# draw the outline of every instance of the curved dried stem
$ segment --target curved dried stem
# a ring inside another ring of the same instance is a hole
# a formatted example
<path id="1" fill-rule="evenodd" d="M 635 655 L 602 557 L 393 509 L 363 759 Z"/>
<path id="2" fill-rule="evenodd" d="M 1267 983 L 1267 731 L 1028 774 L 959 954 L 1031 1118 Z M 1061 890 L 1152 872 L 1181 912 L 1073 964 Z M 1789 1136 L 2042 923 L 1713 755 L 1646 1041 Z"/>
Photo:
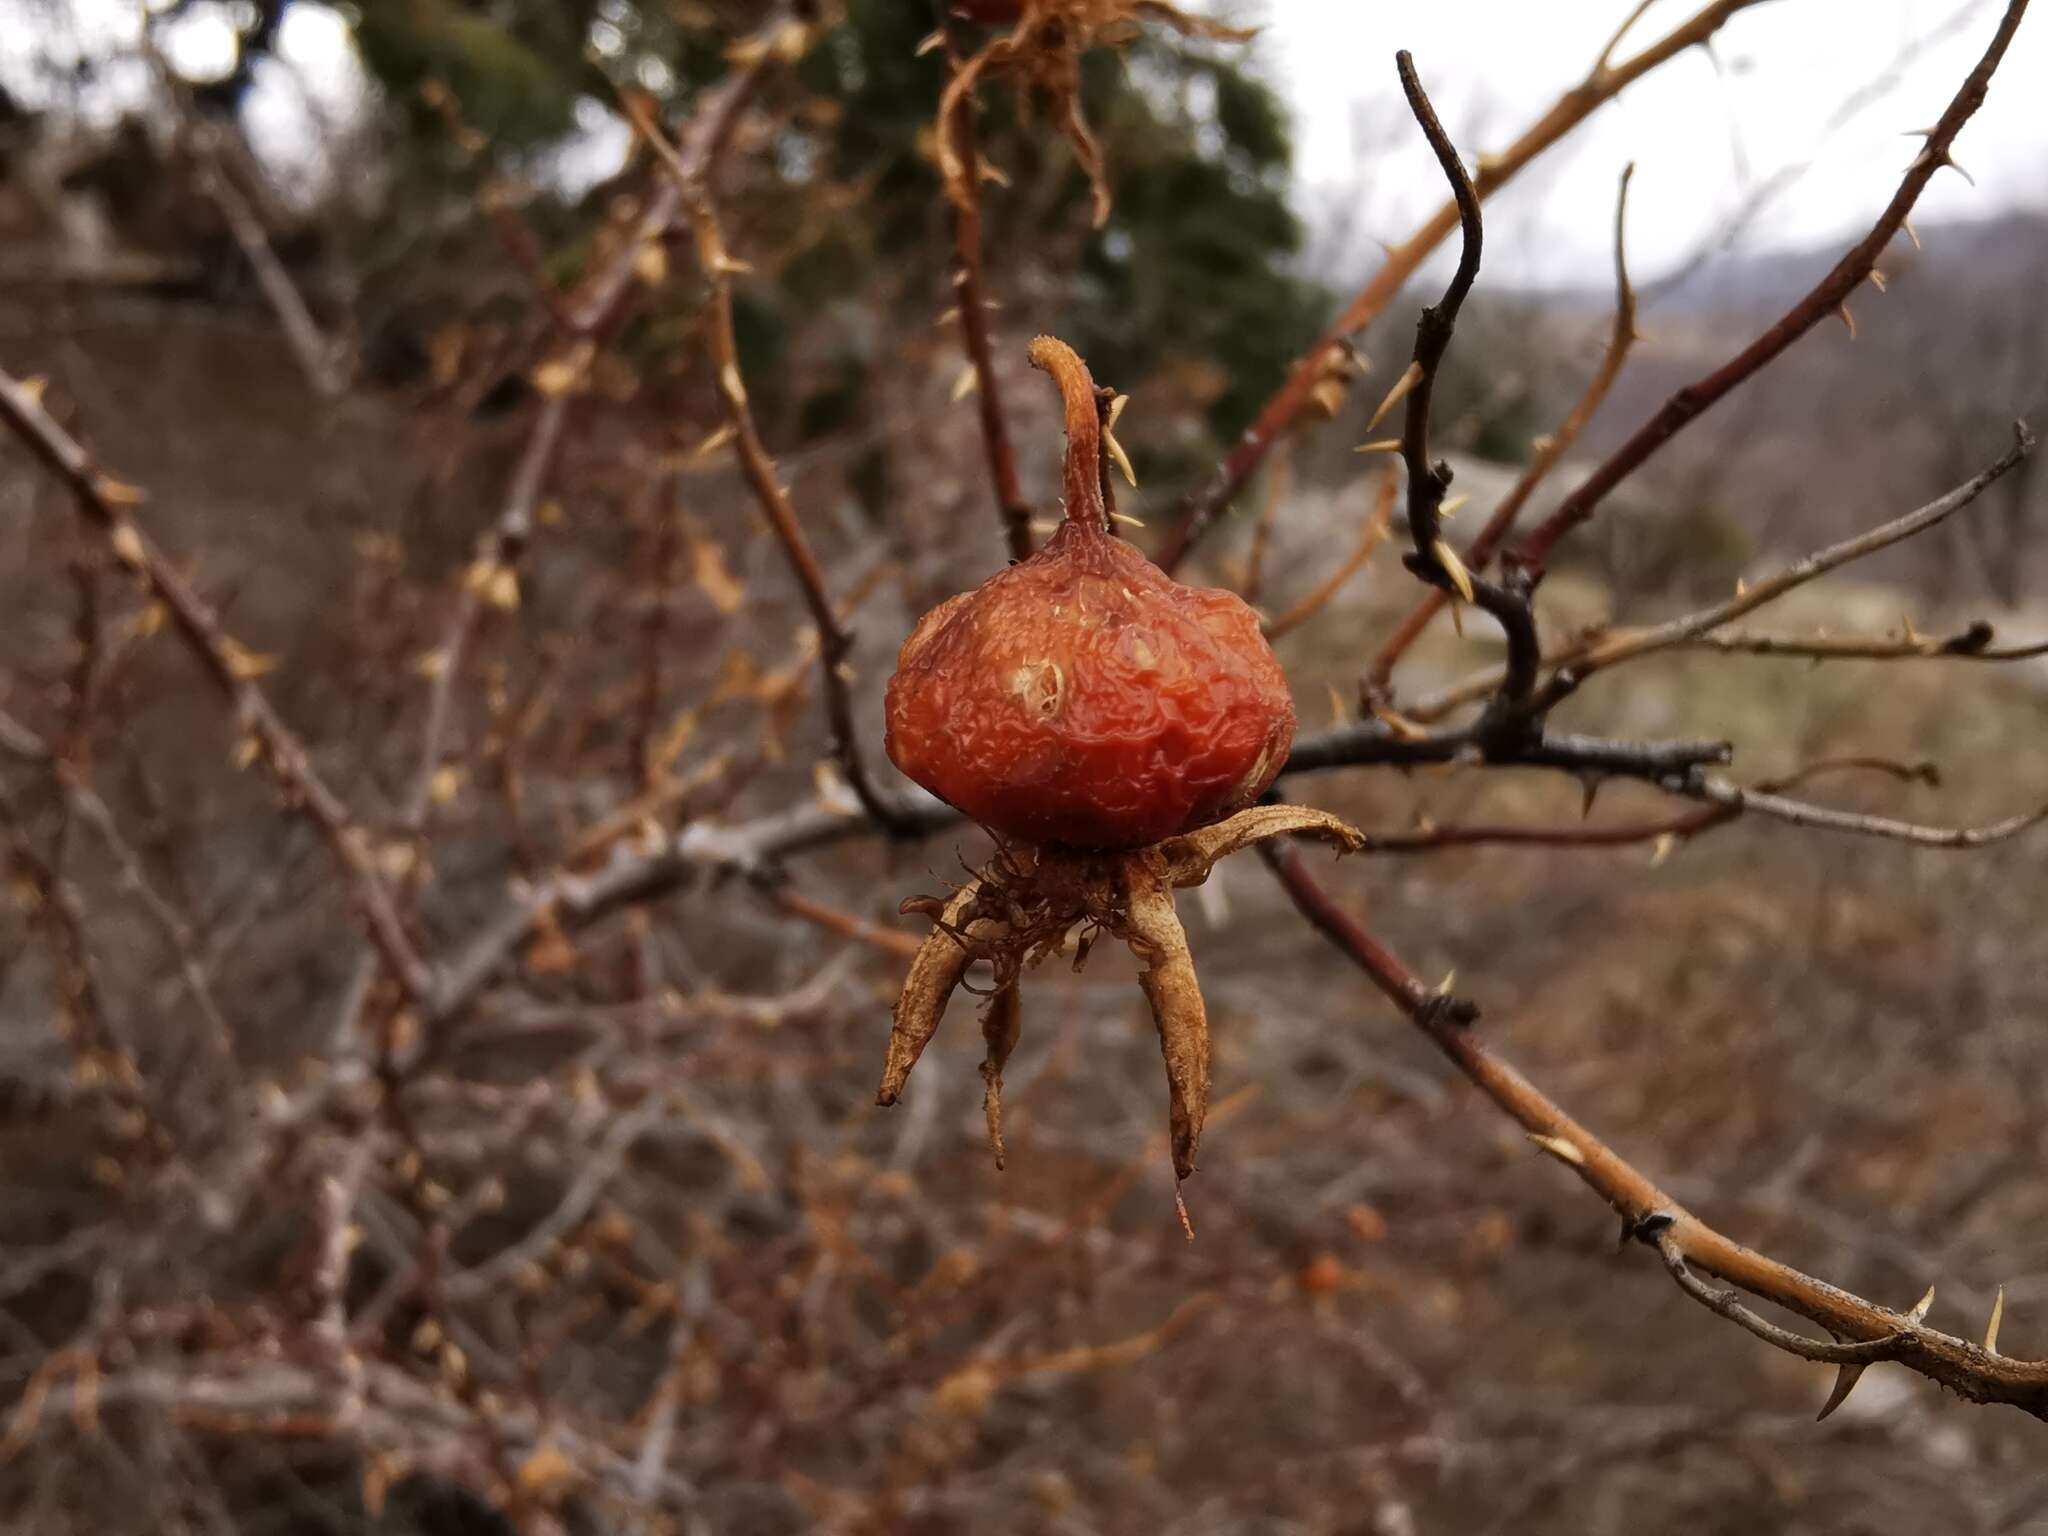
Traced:
<path id="1" fill-rule="evenodd" d="M 1051 376 L 1061 396 L 1067 442 L 1063 464 L 1064 517 L 1067 521 L 1106 528 L 1110 525 L 1103 495 L 1102 440 L 1099 391 L 1086 364 L 1069 345 L 1055 337 L 1041 334 L 1029 346 L 1030 364 Z"/>

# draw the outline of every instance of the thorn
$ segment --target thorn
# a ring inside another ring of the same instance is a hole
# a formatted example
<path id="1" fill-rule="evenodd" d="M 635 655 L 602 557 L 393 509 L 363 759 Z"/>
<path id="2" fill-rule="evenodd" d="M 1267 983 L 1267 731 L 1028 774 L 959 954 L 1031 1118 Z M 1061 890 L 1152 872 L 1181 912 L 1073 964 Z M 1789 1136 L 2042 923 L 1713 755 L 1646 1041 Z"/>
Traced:
<path id="1" fill-rule="evenodd" d="M 1440 997 L 1450 995 L 1454 985 L 1457 972 L 1454 968 L 1446 973 L 1436 989 L 1436 995 Z"/>
<path id="2" fill-rule="evenodd" d="M 1134 470 L 1125 451 L 1112 433 L 1105 432 L 1102 439 L 1104 448 L 1131 488 L 1136 489 L 1137 483 Z"/>
<path id="3" fill-rule="evenodd" d="M 693 462 L 699 462 L 708 458 L 734 440 L 736 433 L 736 428 L 729 423 L 721 426 L 710 434 L 690 452 L 689 459 Z"/>
<path id="4" fill-rule="evenodd" d="M 1855 340 L 1857 333 L 1856 323 L 1848 305 L 1845 300 L 1838 308 L 1838 313 L 1846 327 L 1851 341 Z"/>
<path id="5" fill-rule="evenodd" d="M 1587 774 L 1581 778 L 1582 790 L 1582 820 L 1588 819 L 1593 808 L 1597 795 L 1604 781 L 1598 774 Z"/>
<path id="6" fill-rule="evenodd" d="M 1471 578 L 1459 556 L 1448 542 L 1440 538 L 1434 542 L 1433 551 L 1439 563 L 1465 603 L 1475 602 L 1475 594 Z"/>
<path id="7" fill-rule="evenodd" d="M 1917 645 L 1921 643 L 1921 637 L 1915 627 L 1909 614 L 1902 612 L 1901 619 L 1904 639 L 1910 644 Z"/>
<path id="8" fill-rule="evenodd" d="M 1873 268 L 1869 276 L 1869 280 L 1873 287 L 1881 294 L 1887 291 L 1888 281 L 1881 269 Z"/>
<path id="9" fill-rule="evenodd" d="M 1367 424 L 1368 432 L 1376 427 L 1392 408 L 1421 382 L 1424 375 L 1422 365 L 1418 362 L 1411 362 L 1387 393 Z"/>
<path id="10" fill-rule="evenodd" d="M 1450 604 L 1451 622 L 1455 634 L 1460 640 L 1465 637 L 1462 617 L 1463 605 L 1454 600 Z"/>
<path id="11" fill-rule="evenodd" d="M 951 403 L 958 403 L 973 394 L 979 386 L 978 376 L 974 367 L 971 363 L 964 366 L 956 380 L 951 392 Z"/>
<path id="12" fill-rule="evenodd" d="M 2000 1285 L 1997 1292 L 1984 1339 L 1983 1348 L 1987 1354 L 1997 1355 L 1996 1345 L 2004 1308 L 2004 1287 Z"/>
<path id="13" fill-rule="evenodd" d="M 1653 869 L 1659 868 L 1668 858 L 1676 846 L 1678 840 L 1675 834 L 1667 832 L 1659 836 L 1655 841 L 1649 867 Z"/>
<path id="14" fill-rule="evenodd" d="M 1438 510 L 1440 518 L 1449 519 L 1453 517 L 1455 513 L 1472 499 L 1469 494 L 1463 494 L 1450 498 L 1441 504 Z"/>
<path id="15" fill-rule="evenodd" d="M 1907 1314 L 1909 1321 L 1919 1323 L 1927 1316 L 1935 1299 L 1936 1287 L 1931 1283 L 1926 1292 Z"/>
<path id="16" fill-rule="evenodd" d="M 920 40 L 914 50 L 914 56 L 921 57 L 944 44 L 946 35 L 943 29 L 936 29 Z"/>
<path id="17" fill-rule="evenodd" d="M 1181 1192 L 1180 1181 L 1177 1179 L 1174 1193 L 1175 1209 L 1186 1240 L 1192 1243 L 1195 1239 L 1195 1234 L 1188 1211 Z"/>
<path id="18" fill-rule="evenodd" d="M 1902 219 L 1902 227 L 1908 235 L 1917 251 L 1922 249 L 1921 242 L 1909 216 Z"/>
<path id="19" fill-rule="evenodd" d="M 957 321 L 960 317 L 962 312 L 960 307 L 956 305 L 949 307 L 939 314 L 934 323 L 936 328 L 943 328 Z"/>
<path id="20" fill-rule="evenodd" d="M 1118 423 L 1123 412 L 1129 401 L 1129 394 L 1117 394 L 1111 400 L 1104 424 L 1104 431 L 1113 431 Z"/>
<path id="21" fill-rule="evenodd" d="M 1534 1133 L 1529 1133 L 1529 1140 L 1545 1153 L 1572 1167 L 1584 1167 L 1585 1155 L 1575 1143 L 1565 1138 Z"/>
<path id="22" fill-rule="evenodd" d="M 1845 1364 L 1839 1367 L 1834 1385 L 1829 1395 L 1816 1417 L 1816 1423 L 1824 1421 L 1839 1408 L 1859 1381 L 1867 1368 L 1867 1364 Z"/>
<path id="23" fill-rule="evenodd" d="M 980 179 L 1006 189 L 1011 185 L 1010 179 L 1001 169 L 984 157 L 979 159 L 978 172 Z"/>
<path id="24" fill-rule="evenodd" d="M 1399 452 L 1401 445 L 1399 439 L 1387 438 L 1369 441 L 1356 447 L 1353 452 L 1362 453 L 1384 453 Z"/>
<path id="25" fill-rule="evenodd" d="M 1112 521 L 1123 525 L 1141 528 L 1146 526 L 1143 520 L 1137 517 L 1120 512 L 1112 512 L 1108 515 Z"/>

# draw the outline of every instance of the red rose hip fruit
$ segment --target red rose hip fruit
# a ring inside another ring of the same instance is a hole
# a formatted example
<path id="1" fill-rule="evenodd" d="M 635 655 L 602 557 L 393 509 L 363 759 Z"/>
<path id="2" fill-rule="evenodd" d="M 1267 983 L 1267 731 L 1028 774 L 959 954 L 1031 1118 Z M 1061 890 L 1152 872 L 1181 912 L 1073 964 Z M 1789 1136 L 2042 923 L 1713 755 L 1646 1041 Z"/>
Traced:
<path id="1" fill-rule="evenodd" d="M 1063 396 L 1068 441 L 1064 469 L 1065 519 L 1040 551 L 927 613 L 904 644 L 886 698 L 888 754 L 903 773 L 1003 838 L 1089 850 L 1142 848 L 1249 806 L 1269 787 L 1287 757 L 1296 723 L 1286 680 L 1251 609 L 1233 593 L 1180 586 L 1110 529 L 1105 507 L 1098 396 L 1085 365 L 1062 341 L 1042 336 L 1032 343 L 1030 361 L 1053 376 Z"/>

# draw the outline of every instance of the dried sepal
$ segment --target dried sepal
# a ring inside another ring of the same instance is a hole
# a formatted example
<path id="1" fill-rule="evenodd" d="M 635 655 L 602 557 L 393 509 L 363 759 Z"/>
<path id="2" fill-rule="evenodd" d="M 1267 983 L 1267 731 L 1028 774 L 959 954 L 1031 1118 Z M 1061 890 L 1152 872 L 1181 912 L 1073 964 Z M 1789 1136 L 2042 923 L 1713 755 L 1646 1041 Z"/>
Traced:
<path id="1" fill-rule="evenodd" d="M 1295 834 L 1315 835 L 1337 846 L 1343 852 L 1357 852 L 1366 845 L 1366 836 L 1342 819 L 1321 810 L 1289 804 L 1255 806 L 1206 827 L 1168 839 L 1157 846 L 1165 879 L 1176 888 L 1202 884 L 1217 861 L 1257 842 L 1274 837 Z"/>
<path id="2" fill-rule="evenodd" d="M 1184 1180 L 1191 1175 L 1208 1104 L 1210 1077 L 1206 1011 L 1185 933 L 1175 912 L 1169 883 L 1143 864 L 1135 860 L 1129 867 L 1127 942 L 1145 966 L 1139 978 L 1154 1017 L 1168 1078 L 1172 1156 L 1177 1177 Z"/>
<path id="3" fill-rule="evenodd" d="M 936 916 L 934 928 L 918 952 L 898 1001 L 877 1100 L 883 1106 L 895 1104 L 907 1078 L 941 1021 L 947 1004 L 972 962 L 991 952 L 1007 933 L 1007 923 L 975 914 L 983 881 L 978 877 L 960 889 Z"/>
<path id="4" fill-rule="evenodd" d="M 1021 999 L 1018 985 L 1014 981 L 997 989 L 984 1006 L 982 1024 L 986 1053 L 980 1068 L 985 1083 L 984 1108 L 988 1138 L 998 1171 L 1006 1167 L 1006 1157 L 1002 1134 L 1002 1084 L 1004 1067 L 1019 1038 L 1021 1027 Z"/>

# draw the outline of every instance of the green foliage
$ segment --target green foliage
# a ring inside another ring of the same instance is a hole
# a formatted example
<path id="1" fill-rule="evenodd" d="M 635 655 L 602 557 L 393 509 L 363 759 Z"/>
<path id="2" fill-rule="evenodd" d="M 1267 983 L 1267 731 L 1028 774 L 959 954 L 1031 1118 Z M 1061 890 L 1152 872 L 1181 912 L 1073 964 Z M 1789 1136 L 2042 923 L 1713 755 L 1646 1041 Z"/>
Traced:
<path id="1" fill-rule="evenodd" d="M 1086 243 L 1082 285 L 1065 325 L 1077 344 L 1104 378 L 1135 381 L 1162 369 L 1177 370 L 1218 437 L 1234 436 L 1284 377 L 1289 364 L 1313 341 L 1328 313 L 1328 294 L 1288 270 L 1302 233 L 1284 195 L 1292 148 L 1279 104 L 1266 87 L 1232 65 L 1172 44 L 1147 42 L 1126 63 L 1106 55 L 1090 59 L 1086 75 L 1091 115 L 1109 144 L 1116 200 L 1111 223 Z"/>
<path id="2" fill-rule="evenodd" d="M 417 133 L 446 135 L 445 120 L 426 106 L 422 93 L 431 85 L 446 89 L 466 126 L 500 148 L 521 149 L 557 139 L 570 129 L 575 96 L 589 84 L 582 48 L 595 6 L 587 0 L 530 0 L 525 4 L 492 7 L 488 16 L 447 0 L 364 0 L 359 9 L 355 35 L 364 63 Z"/>
<path id="3" fill-rule="evenodd" d="M 1302 233 L 1285 197 L 1292 142 L 1279 100 L 1224 49 L 1154 29 L 1124 51 L 1097 50 L 1083 61 L 1084 106 L 1104 145 L 1117 201 L 1109 226 L 1091 230 L 1087 183 L 1050 113 L 999 77 L 986 83 L 976 130 L 984 154 L 1009 180 L 983 197 L 990 288 L 1017 307 L 1020 292 L 1065 292 L 1064 313 L 1039 316 L 1071 337 L 1104 378 L 1126 389 L 1159 380 L 1166 409 L 1150 423 L 1134 420 L 1130 444 L 1152 471 L 1190 468 L 1214 446 L 1180 432 L 1169 449 L 1147 426 L 1202 421 L 1217 439 L 1238 432 L 1325 319 L 1327 296 L 1289 269 Z M 917 52 L 933 13 L 905 0 L 852 0 L 775 93 L 780 127 L 765 151 L 727 165 L 723 193 L 757 274 L 742 285 L 740 345 L 764 418 L 799 436 L 845 428 L 863 408 L 858 376 L 879 335 L 906 335 L 950 301 L 951 219 L 932 157 L 933 116 L 947 73 L 940 51 Z M 642 0 L 362 0 L 355 38 L 387 105 L 387 193 L 364 264 L 414 292 L 469 293 L 493 243 L 472 210 L 482 172 L 494 166 L 534 169 L 573 132 L 581 99 L 611 107 L 620 88 L 653 90 L 675 116 L 727 68 L 725 49 L 759 14 L 755 5 Z M 555 266 L 571 270 L 602 214 L 609 188 L 579 206 L 539 203 L 527 211 Z M 650 312 L 624 344 L 643 362 L 689 335 L 680 317 Z M 967 47 L 994 35 L 960 28 Z M 686 282 L 673 302 L 695 304 Z"/>

